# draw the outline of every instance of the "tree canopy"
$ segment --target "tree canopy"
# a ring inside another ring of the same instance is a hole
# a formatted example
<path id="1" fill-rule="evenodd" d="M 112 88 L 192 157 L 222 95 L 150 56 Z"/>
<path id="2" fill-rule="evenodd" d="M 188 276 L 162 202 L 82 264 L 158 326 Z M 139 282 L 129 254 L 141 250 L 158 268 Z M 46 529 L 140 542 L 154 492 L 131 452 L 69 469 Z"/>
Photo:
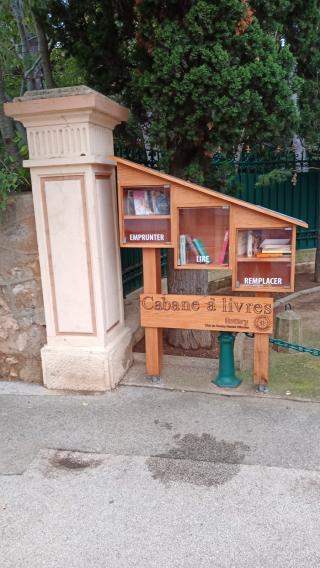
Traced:
<path id="1" fill-rule="evenodd" d="M 241 143 L 249 144 L 260 139 L 277 143 L 287 140 L 298 126 L 298 113 L 292 97 L 298 86 L 294 75 L 295 61 L 288 47 L 279 45 L 268 32 L 264 31 L 246 4 L 240 0 L 225 0 L 219 3 L 201 0 L 184 4 L 184 11 L 180 6 L 176 13 L 171 9 L 166 15 L 161 9 L 162 2 L 158 2 L 159 9 L 154 10 L 154 2 L 146 0 L 137 5 L 139 35 L 135 50 L 136 65 L 132 73 L 132 96 L 135 108 L 139 108 L 139 103 L 149 120 L 151 138 L 167 151 L 169 169 L 192 178 L 199 178 L 207 160 L 220 146 L 224 149 L 234 149 Z"/>
<path id="2" fill-rule="evenodd" d="M 301 0 L 224 0 L 217 2 L 210 0 L 135 0 L 92 0 L 3 0 L 3 22 L 0 32 L 2 73 L 6 98 L 19 94 L 23 89 L 18 73 L 24 77 L 24 88 L 39 88 L 74 84 L 80 80 L 130 106 L 137 121 L 144 126 L 145 138 L 161 148 L 166 168 L 173 172 L 200 180 L 212 153 L 221 147 L 226 150 L 261 141 L 277 144 L 289 143 L 293 133 L 299 133 L 312 143 L 318 142 L 320 111 L 318 78 L 320 1 L 312 0 L 305 5 Z M 38 69 L 37 56 L 41 59 L 40 86 L 32 73 Z"/>
<path id="3" fill-rule="evenodd" d="M 223 0 L 219 2 L 200 0 L 176 2 L 172 0 L 106 1 L 100 0 L 88 3 L 83 0 L 49 0 L 51 30 L 56 42 L 75 58 L 84 71 L 88 84 L 130 106 L 136 118 L 142 123 L 148 140 L 160 147 L 166 159 L 165 167 L 171 171 L 201 181 L 210 157 L 218 148 L 235 149 L 240 144 L 250 144 L 261 141 L 277 144 L 289 143 L 294 132 L 301 134 L 314 143 L 318 140 L 317 110 L 314 98 L 318 88 L 317 65 L 320 51 L 319 40 L 320 2 L 314 0 L 305 7 L 301 1 Z"/>

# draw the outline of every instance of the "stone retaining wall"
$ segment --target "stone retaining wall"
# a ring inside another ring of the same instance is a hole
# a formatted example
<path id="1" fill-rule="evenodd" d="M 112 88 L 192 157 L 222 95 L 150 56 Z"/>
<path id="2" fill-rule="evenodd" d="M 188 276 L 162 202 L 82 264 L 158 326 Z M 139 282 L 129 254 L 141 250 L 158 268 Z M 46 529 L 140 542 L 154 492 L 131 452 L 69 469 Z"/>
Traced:
<path id="1" fill-rule="evenodd" d="M 5 212 L 0 212 L 0 379 L 42 383 L 42 375 L 40 350 L 46 341 L 46 333 L 38 255 L 33 204 L 31 192 L 11 197 L 8 207 Z"/>

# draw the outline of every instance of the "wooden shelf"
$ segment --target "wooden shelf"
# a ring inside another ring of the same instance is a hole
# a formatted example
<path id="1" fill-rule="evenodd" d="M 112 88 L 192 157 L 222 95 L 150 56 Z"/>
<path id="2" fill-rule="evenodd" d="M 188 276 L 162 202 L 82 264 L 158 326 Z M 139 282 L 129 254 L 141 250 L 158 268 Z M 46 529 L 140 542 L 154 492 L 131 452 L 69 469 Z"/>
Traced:
<path id="1" fill-rule="evenodd" d="M 266 257 L 268 258 L 258 257 L 237 257 L 237 262 L 291 262 L 292 258 L 291 255 L 290 256 Z"/>
<path id="2" fill-rule="evenodd" d="M 171 215 L 163 215 L 157 214 L 159 215 L 151 214 L 149 215 L 124 215 L 124 219 L 130 219 L 128 220 L 137 219 L 141 220 L 144 219 L 152 220 L 163 219 L 170 219 L 171 217 Z"/>
<path id="3" fill-rule="evenodd" d="M 292 291 L 292 289 L 291 285 L 285 286 L 277 286 L 279 287 L 273 286 L 254 286 L 240 285 L 242 286 L 232 288 L 234 291 L 239 292 L 247 292 L 278 293 L 282 293 L 290 291 Z"/>
<path id="4" fill-rule="evenodd" d="M 215 264 L 209 263 L 211 264 L 201 263 L 190 263 L 186 264 L 182 264 L 184 265 L 179 264 L 176 266 L 180 269 L 205 269 L 209 270 L 224 269 L 230 269 L 230 265 L 228 264 L 218 265 L 220 264 Z"/>

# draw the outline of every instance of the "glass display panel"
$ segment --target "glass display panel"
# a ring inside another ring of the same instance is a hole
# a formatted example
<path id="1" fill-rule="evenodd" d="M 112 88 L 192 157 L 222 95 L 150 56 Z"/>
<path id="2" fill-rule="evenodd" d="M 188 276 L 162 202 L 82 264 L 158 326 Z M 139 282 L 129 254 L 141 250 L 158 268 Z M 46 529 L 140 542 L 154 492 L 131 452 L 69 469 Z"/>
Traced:
<path id="1" fill-rule="evenodd" d="M 292 228 L 264 228 L 260 229 L 238 230 L 237 235 L 237 263 L 236 288 L 246 287 L 247 288 L 253 287 L 258 288 L 275 288 L 279 287 L 290 288 L 291 284 L 291 265 L 292 243 Z"/>
<path id="2" fill-rule="evenodd" d="M 261 228 L 263 229 L 238 230 L 237 239 L 237 251 L 238 259 L 245 259 L 254 257 L 264 259 L 277 259 L 287 257 L 291 257 L 292 239 L 292 228 Z"/>
<path id="3" fill-rule="evenodd" d="M 132 218 L 128 219 L 124 218 L 124 243 L 129 244 L 135 244 L 139 247 L 144 244 L 150 243 L 155 245 L 168 244 L 171 242 L 171 234 L 170 217 L 165 219 L 163 218 L 153 219 L 149 218 L 143 219 L 139 218 L 139 219 Z"/>
<path id="4" fill-rule="evenodd" d="M 124 217 L 129 216 L 170 215 L 170 190 L 169 186 L 138 186 L 134 187 L 130 187 L 124 188 Z"/>
<path id="5" fill-rule="evenodd" d="M 178 262 L 178 266 L 191 265 L 205 265 L 209 268 L 213 266 L 225 266 L 229 264 L 229 206 L 221 207 L 192 207 L 179 209 Z"/>

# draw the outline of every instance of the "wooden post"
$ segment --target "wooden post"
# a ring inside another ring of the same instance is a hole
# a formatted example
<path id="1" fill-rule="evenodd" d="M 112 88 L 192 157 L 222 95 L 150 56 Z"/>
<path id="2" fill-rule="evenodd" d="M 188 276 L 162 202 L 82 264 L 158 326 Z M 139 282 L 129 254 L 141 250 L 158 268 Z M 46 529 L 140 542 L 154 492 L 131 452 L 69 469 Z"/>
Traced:
<path id="1" fill-rule="evenodd" d="M 254 340 L 254 372 L 253 374 L 254 384 L 268 384 L 269 374 L 269 336 L 266 334 L 255 333 Z"/>
<path id="2" fill-rule="evenodd" d="M 267 334 L 255 333 L 254 338 L 254 355 L 253 376 L 253 380 L 254 384 L 259 385 L 263 385 L 268 384 L 269 378 L 269 335 Z M 270 297 L 270 293 L 256 292 L 256 296 L 261 298 L 264 297 Z"/>
<path id="3" fill-rule="evenodd" d="M 161 293 L 161 250 L 154 248 L 143 248 L 143 271 L 144 293 L 156 294 Z M 146 360 L 147 375 L 151 376 L 160 376 L 162 366 L 163 354 L 163 336 L 161 328 L 151 328 L 145 327 L 145 334 Z"/>

